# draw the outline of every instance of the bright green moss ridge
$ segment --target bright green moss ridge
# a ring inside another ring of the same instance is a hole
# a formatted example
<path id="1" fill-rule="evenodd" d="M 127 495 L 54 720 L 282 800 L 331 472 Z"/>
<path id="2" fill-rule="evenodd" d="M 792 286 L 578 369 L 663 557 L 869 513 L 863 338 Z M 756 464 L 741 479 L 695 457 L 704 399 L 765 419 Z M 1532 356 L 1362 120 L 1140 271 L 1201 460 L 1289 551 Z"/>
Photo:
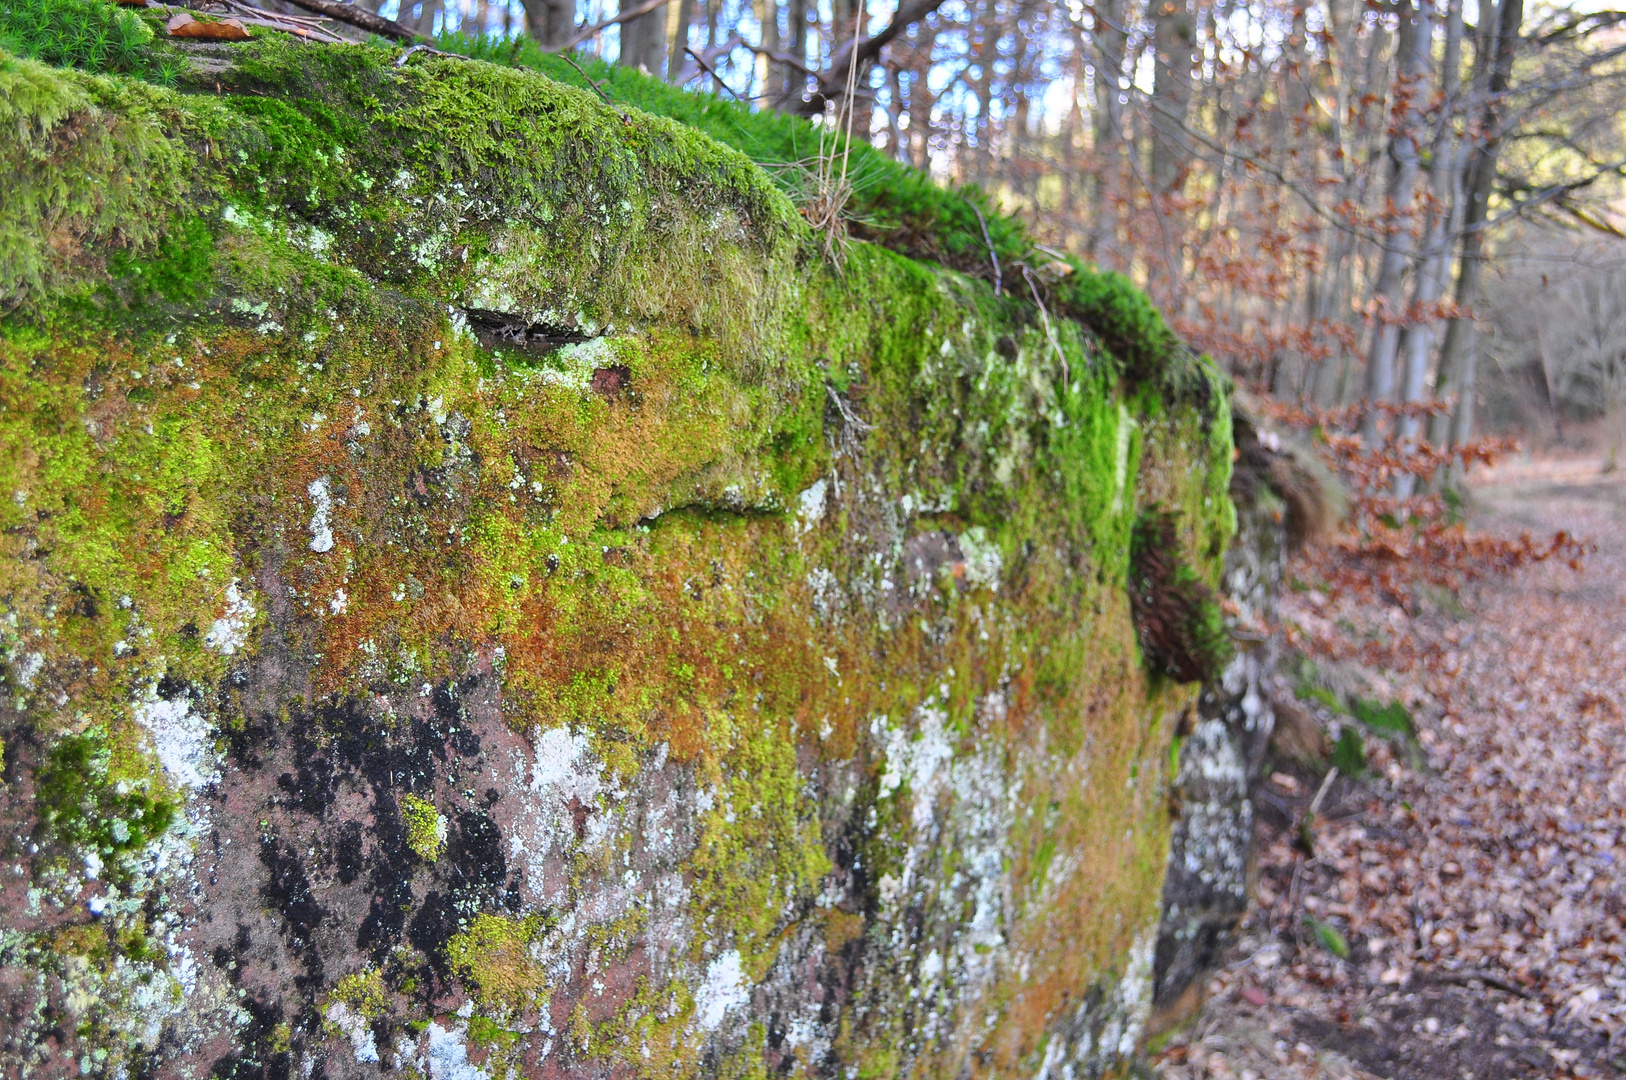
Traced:
<path id="1" fill-rule="evenodd" d="M 464 1027 L 495 1061 L 520 1062 L 539 1011 L 552 1008 L 564 1052 L 649 1075 L 761 1073 L 766 1042 L 760 1025 L 708 1050 L 700 974 L 724 970 L 755 986 L 805 936 L 870 956 L 831 1050 L 865 1077 L 948 1062 L 951 1044 L 919 1045 L 914 959 L 887 951 L 887 928 L 925 880 L 933 918 L 971 920 L 977 900 L 952 893 L 971 855 L 925 842 L 927 821 L 970 799 L 924 764 L 941 752 L 1016 790 L 980 828 L 1013 884 L 1007 948 L 1025 960 L 953 1006 L 989 1049 L 981 1069 L 1034 1071 L 1065 1003 L 1124 974 L 1135 936 L 1154 920 L 1168 837 L 1163 795 L 1171 724 L 1192 690 L 1148 677 L 1139 660 L 1124 587 L 1133 521 L 1153 504 L 1176 514 L 1187 561 L 1212 583 L 1231 533 L 1229 417 L 1221 377 L 1182 350 L 1134 290 L 1082 268 L 1056 287 L 1089 326 L 994 292 L 981 279 L 859 242 L 839 273 L 826 266 L 786 192 L 742 154 L 677 121 L 614 108 L 533 72 L 364 46 L 320 48 L 264 37 L 201 94 L 0 57 L 0 166 L 21 181 L 0 215 L 0 621 L 8 694 L 47 756 L 34 777 L 59 878 L 86 852 L 150 846 L 182 796 L 153 758 L 153 686 L 196 688 L 190 704 L 223 736 L 244 723 L 234 680 L 247 658 L 273 648 L 308 662 L 308 696 L 284 705 L 292 723 L 309 702 L 374 701 L 493 669 L 514 730 L 583 732 L 612 781 L 633 790 L 657 747 L 693 775 L 694 846 L 682 864 L 686 953 L 624 985 L 611 1005 L 566 1001 L 543 957 L 583 933 L 606 966 L 625 963 L 646 923 L 636 911 L 572 930 L 543 912 L 481 912 L 435 957 L 475 1006 Z M 407 963 L 346 977 L 329 1000 L 407 1033 L 443 1016 Z M 394 793 L 410 846 L 426 865 L 441 855 L 445 823 L 433 800 Z M 477 336 L 479 311 L 583 341 L 536 351 Z M 134 949 L 136 915 L 97 922 L 75 949 L 106 964 Z M 822 898 L 841 849 L 857 855 L 869 883 L 855 910 Z M 625 864 L 615 844 L 568 867 L 577 894 Z M 64 943 L 39 937 L 6 954 L 25 965 Z M 952 214 L 917 176 L 911 199 Z"/>

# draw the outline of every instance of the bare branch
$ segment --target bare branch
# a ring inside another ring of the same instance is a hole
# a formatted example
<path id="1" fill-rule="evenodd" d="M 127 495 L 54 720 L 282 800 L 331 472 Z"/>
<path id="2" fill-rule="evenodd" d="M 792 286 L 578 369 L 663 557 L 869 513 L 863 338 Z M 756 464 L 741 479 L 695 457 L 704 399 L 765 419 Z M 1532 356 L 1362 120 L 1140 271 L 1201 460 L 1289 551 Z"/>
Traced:
<path id="1" fill-rule="evenodd" d="M 813 73 L 817 80 L 817 89 L 810 99 L 802 104 L 803 115 L 815 115 L 822 112 L 827 101 L 838 99 L 842 94 L 848 71 L 854 64 L 867 65 L 876 59 L 885 46 L 906 29 L 941 8 L 947 0 L 915 0 L 902 6 L 889 24 L 875 35 L 860 39 L 856 35 L 833 52 L 824 71 Z"/>
<path id="2" fill-rule="evenodd" d="M 544 47 L 543 51 L 549 53 L 568 52 L 612 26 L 628 21 L 656 10 L 666 5 L 671 0 L 644 0 L 644 2 L 597 23 L 582 27 L 575 33 L 560 44 Z"/>
<path id="3" fill-rule="evenodd" d="M 419 40 L 420 34 L 398 22 L 381 17 L 354 4 L 335 0 L 287 0 L 296 6 L 384 37 L 410 44 Z"/>

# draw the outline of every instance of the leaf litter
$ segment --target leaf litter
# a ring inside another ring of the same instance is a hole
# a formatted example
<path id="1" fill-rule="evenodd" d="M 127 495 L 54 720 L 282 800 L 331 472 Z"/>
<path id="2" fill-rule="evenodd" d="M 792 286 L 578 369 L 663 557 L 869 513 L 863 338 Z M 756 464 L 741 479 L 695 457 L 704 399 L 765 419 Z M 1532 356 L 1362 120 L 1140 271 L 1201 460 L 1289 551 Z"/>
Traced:
<path id="1" fill-rule="evenodd" d="M 1310 678 L 1286 665 L 1274 695 L 1281 713 L 1320 720 L 1328 743 L 1357 740 L 1361 774 L 1335 777 L 1317 814 L 1300 829 L 1322 777 L 1302 761 L 1279 760 L 1258 793 L 1257 894 L 1227 964 L 1213 977 L 1206 1007 L 1151 1056 L 1154 1074 L 1167 1080 L 1380 1076 L 1398 1078 L 1596 1077 L 1626 1074 L 1626 556 L 1626 483 L 1617 477 L 1559 475 L 1528 469 L 1516 483 L 1493 472 L 1477 484 L 1475 524 L 1496 537 L 1559 529 L 1593 539 L 1594 549 L 1575 569 L 1560 560 L 1533 563 L 1450 590 L 1418 590 L 1400 604 L 1391 591 L 1318 589 L 1307 565 L 1284 603 L 1284 637 L 1320 660 Z M 1392 703 L 1404 704 L 1412 722 L 1398 725 Z"/>

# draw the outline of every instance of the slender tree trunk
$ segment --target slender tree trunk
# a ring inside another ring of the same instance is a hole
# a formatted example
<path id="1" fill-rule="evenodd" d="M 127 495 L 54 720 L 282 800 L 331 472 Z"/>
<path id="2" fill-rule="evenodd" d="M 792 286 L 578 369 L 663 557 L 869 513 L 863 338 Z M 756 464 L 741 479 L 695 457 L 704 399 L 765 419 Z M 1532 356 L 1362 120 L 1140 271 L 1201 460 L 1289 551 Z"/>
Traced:
<path id="1" fill-rule="evenodd" d="M 1153 21 L 1153 84 L 1151 103 L 1151 179 L 1154 195 L 1161 197 L 1171 194 L 1184 175 L 1189 163 L 1188 137 L 1185 128 L 1193 84 L 1193 56 L 1195 44 L 1195 21 L 1184 0 L 1153 0 L 1150 5 Z"/>
<path id="2" fill-rule="evenodd" d="M 992 174 L 994 127 L 991 116 L 994 78 L 999 35 L 998 0 L 984 0 L 979 16 L 976 59 L 978 71 L 974 84 L 978 110 L 976 121 L 976 145 L 974 159 L 974 179 L 984 183 Z"/>
<path id="3" fill-rule="evenodd" d="M 780 0 L 756 0 L 756 12 L 761 28 L 761 47 L 771 53 L 781 52 L 780 17 Z M 763 84 L 761 92 L 767 102 L 776 103 L 783 99 L 787 74 L 782 65 L 765 59 Z"/>
<path id="4" fill-rule="evenodd" d="M 679 79 L 688 66 L 688 60 L 685 51 L 689 43 L 689 34 L 695 20 L 696 9 L 695 0 L 680 0 L 675 8 L 667 7 L 676 13 L 671 35 L 671 47 L 667 67 L 668 79 L 672 81 Z"/>
<path id="5" fill-rule="evenodd" d="M 660 75 L 666 51 L 665 35 L 667 16 L 665 9 L 661 7 L 623 23 L 620 28 L 621 44 L 618 63 L 623 66 L 638 68 L 652 75 Z M 636 6 L 636 0 L 622 0 L 628 6 Z"/>
<path id="6" fill-rule="evenodd" d="M 1094 145 L 1096 164 L 1094 199 L 1096 207 L 1096 227 L 1091 238 L 1091 254 L 1097 261 L 1111 269 L 1119 269 L 1123 261 L 1118 256 L 1118 238 L 1124 169 L 1124 157 L 1127 145 L 1123 103 L 1120 99 L 1128 42 L 1126 1 L 1122 0 L 1100 0 L 1095 6 L 1094 61 L 1098 102 L 1095 111 Z"/>
<path id="7" fill-rule="evenodd" d="M 1383 250 L 1373 292 L 1374 326 L 1365 382 L 1366 398 L 1373 403 L 1393 399 L 1395 388 L 1395 359 L 1400 333 L 1401 279 L 1415 247 L 1412 223 L 1417 181 L 1421 160 L 1418 138 L 1432 35 L 1432 21 L 1424 0 L 1402 0 L 1398 55 L 1399 69 L 1391 118 L 1392 133 L 1389 148 L 1392 165 Z M 1362 431 L 1368 442 L 1377 442 L 1381 434 L 1381 419 L 1376 412 L 1368 412 Z"/>
<path id="8" fill-rule="evenodd" d="M 1497 9 L 1494 34 L 1485 34 L 1491 41 L 1488 75 L 1469 177 L 1454 303 L 1462 313 L 1449 320 L 1440 360 L 1440 378 L 1435 394 L 1458 393 L 1458 404 L 1447 426 L 1442 417 L 1435 425 L 1434 440 L 1459 447 L 1472 437 L 1476 376 L 1477 335 L 1471 307 L 1478 301 L 1484 249 L 1483 229 L 1501 140 L 1502 98 L 1509 86 L 1523 20 L 1523 0 L 1501 0 Z M 1488 65 L 1477 65 L 1484 72 Z"/>
<path id="9" fill-rule="evenodd" d="M 525 16 L 526 32 L 543 46 L 555 46 L 567 39 L 574 30 L 575 0 L 521 0 Z"/>
<path id="10" fill-rule="evenodd" d="M 441 12 L 441 0 L 424 0 L 413 27 L 418 34 L 427 37 L 432 35 L 436 18 Z"/>
<path id="11" fill-rule="evenodd" d="M 913 164 L 924 171 L 930 167 L 930 136 L 932 120 L 932 99 L 927 82 L 929 63 L 925 56 L 918 53 L 912 71 L 909 93 L 910 126 L 909 133 Z M 929 47 L 921 51 L 929 51 Z"/>
<path id="12" fill-rule="evenodd" d="M 1461 182 L 1454 116 L 1460 83 L 1461 45 L 1463 28 L 1462 0 L 1448 0 L 1442 63 L 1441 104 L 1431 156 L 1432 164 L 1427 232 L 1413 296 L 1414 320 L 1402 332 L 1398 351 L 1403 362 L 1401 397 L 1405 403 L 1421 403 L 1428 391 L 1429 365 L 1436 321 L 1433 311 L 1442 297 L 1448 268 L 1447 261 L 1450 233 L 1458 215 Z M 1422 419 L 1409 416 L 1400 419 L 1397 429 L 1402 444 L 1413 442 L 1422 430 Z M 1396 494 L 1404 499 L 1412 493 L 1416 479 L 1409 473 L 1396 478 Z"/>
<path id="13" fill-rule="evenodd" d="M 808 0 L 788 0 L 787 9 L 789 38 L 785 43 L 787 53 L 805 61 L 807 57 L 809 9 Z M 781 105 L 794 109 L 800 105 L 806 85 L 806 78 L 801 72 L 787 71 L 785 100 Z"/>
<path id="14" fill-rule="evenodd" d="M 910 155 L 906 137 L 901 122 L 906 107 L 901 70 L 898 64 L 889 62 L 885 66 L 887 88 L 890 99 L 890 106 L 887 113 L 888 127 L 888 152 L 894 159 L 906 163 L 910 162 Z"/>

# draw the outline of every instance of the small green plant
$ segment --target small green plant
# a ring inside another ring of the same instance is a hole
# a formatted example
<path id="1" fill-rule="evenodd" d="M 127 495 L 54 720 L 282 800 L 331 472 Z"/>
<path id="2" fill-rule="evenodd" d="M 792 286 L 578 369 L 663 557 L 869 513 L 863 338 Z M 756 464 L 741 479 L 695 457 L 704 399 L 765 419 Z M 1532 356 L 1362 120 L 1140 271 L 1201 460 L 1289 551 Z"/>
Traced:
<path id="1" fill-rule="evenodd" d="M 340 1002 L 365 1019 L 371 1020 L 383 1014 L 387 1010 L 389 1000 L 382 973 L 379 969 L 369 966 L 361 971 L 347 975 L 339 979 L 329 997 L 329 1002 Z"/>
<path id="2" fill-rule="evenodd" d="M 1408 709 L 1398 702 L 1380 703 L 1365 699 L 1357 699 L 1353 705 L 1353 716 L 1371 730 L 1393 733 L 1407 739 L 1414 737 L 1414 725 Z"/>
<path id="3" fill-rule="evenodd" d="M 1328 923 L 1307 915 L 1304 920 L 1306 928 L 1310 931 L 1315 940 L 1329 953 L 1341 960 L 1348 960 L 1351 952 L 1348 941 L 1337 928 Z"/>
<path id="4" fill-rule="evenodd" d="M 477 916 L 465 931 L 453 937 L 446 945 L 446 959 L 452 970 L 469 989 L 479 1008 L 485 1012 L 513 1015 L 535 1007 L 545 997 L 547 984 L 546 970 L 533 952 L 533 946 L 547 930 L 547 922 L 539 914 L 516 920 L 486 913 Z"/>
<path id="5" fill-rule="evenodd" d="M 124 875 L 124 857 L 135 855 L 170 826 L 176 812 L 175 802 L 153 791 L 153 778 L 132 765 L 135 756 L 116 740 L 110 740 L 101 728 L 65 737 L 54 747 L 36 779 L 36 800 L 47 839 L 93 854 L 105 864 L 104 875 L 116 881 Z"/>
<path id="6" fill-rule="evenodd" d="M 1343 774 L 1352 778 L 1362 775 L 1366 770 L 1366 756 L 1363 738 L 1353 725 L 1346 724 L 1342 729 L 1333 749 L 1332 756 L 1332 764 Z"/>
<path id="7" fill-rule="evenodd" d="M 1312 683 L 1300 683 L 1295 689 L 1295 696 L 1302 701 L 1315 701 L 1335 712 L 1341 713 L 1345 711 L 1341 699 L 1332 691 L 1322 686 Z"/>
<path id="8" fill-rule="evenodd" d="M 437 860 L 443 849 L 447 833 L 447 822 L 431 802 L 410 794 L 403 794 L 400 799 L 400 807 L 405 822 L 408 847 L 426 862 L 432 863 Z"/>
<path id="9" fill-rule="evenodd" d="M 468 1021 L 468 1038 L 473 1045 L 484 1048 L 489 1047 L 506 1048 L 518 1040 L 520 1034 L 508 1030 L 496 1021 L 480 1014 L 474 1014 Z"/>
<path id="10" fill-rule="evenodd" d="M 154 63 L 150 51 L 155 32 L 140 17 L 103 0 L 10 0 L 0 7 L 0 46 L 23 56 L 59 66 L 73 66 L 97 74 L 122 73 L 144 76 L 160 72 L 164 65 Z M 173 83 L 173 69 L 165 68 L 162 75 Z"/>

